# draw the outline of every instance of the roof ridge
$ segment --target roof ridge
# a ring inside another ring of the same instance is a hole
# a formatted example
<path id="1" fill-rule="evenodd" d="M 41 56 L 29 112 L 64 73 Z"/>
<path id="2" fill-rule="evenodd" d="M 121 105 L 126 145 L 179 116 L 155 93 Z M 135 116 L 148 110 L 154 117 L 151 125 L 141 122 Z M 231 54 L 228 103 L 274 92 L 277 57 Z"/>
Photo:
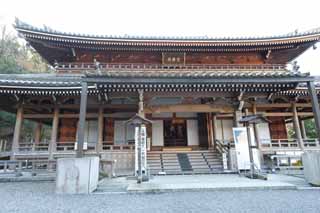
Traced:
<path id="1" fill-rule="evenodd" d="M 45 25 L 42 28 L 34 26 L 22 21 L 16 17 L 13 26 L 17 29 L 30 30 L 45 33 L 62 35 L 63 36 L 73 36 L 90 38 L 117 39 L 135 39 L 140 40 L 138 39 L 159 40 L 216 40 L 261 40 L 268 39 L 287 38 L 291 38 L 311 35 L 315 35 L 320 34 L 320 27 L 311 29 L 309 30 L 300 32 L 296 31 L 286 34 L 271 36 L 243 36 L 221 37 L 213 37 L 205 35 L 203 36 L 132 36 L 127 34 L 121 35 L 99 35 L 79 33 L 70 32 L 66 32 L 55 30 Z"/>

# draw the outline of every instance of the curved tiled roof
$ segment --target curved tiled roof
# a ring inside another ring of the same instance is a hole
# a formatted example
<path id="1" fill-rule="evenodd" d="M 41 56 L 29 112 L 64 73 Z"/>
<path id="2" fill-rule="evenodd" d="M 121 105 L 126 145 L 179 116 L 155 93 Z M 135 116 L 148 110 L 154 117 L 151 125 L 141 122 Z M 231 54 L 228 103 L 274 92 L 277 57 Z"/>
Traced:
<path id="1" fill-rule="evenodd" d="M 175 88 L 185 91 L 192 89 L 198 91 L 207 91 L 203 88 L 208 88 L 208 91 L 237 91 L 243 89 L 247 91 L 265 92 L 270 91 L 274 92 L 285 90 L 295 89 L 298 81 L 293 81 L 287 82 L 286 79 L 305 79 L 309 77 L 308 73 L 303 74 L 299 72 L 283 71 L 225 71 L 203 72 L 199 71 L 195 72 L 177 71 L 170 72 L 166 71 L 162 72 L 148 72 L 148 74 L 141 72 L 117 72 L 111 71 L 100 74 L 96 73 L 78 74 L 20 74 L 16 75 L 4 74 L 0 75 L 0 93 L 5 94 L 30 95 L 81 95 L 81 82 L 83 77 L 103 80 L 108 80 L 108 82 L 90 81 L 88 92 L 90 94 L 97 94 L 101 92 L 100 89 L 106 89 L 111 92 L 124 91 L 134 91 L 141 87 L 148 91 L 157 90 L 162 91 L 164 87 L 175 92 Z M 250 79 L 265 79 L 264 82 L 257 81 L 256 83 L 232 83 L 231 79 L 243 79 L 244 82 Z M 222 82 L 218 83 L 219 79 L 227 79 Z M 181 79 L 181 82 L 176 82 L 177 79 Z M 208 79 L 211 83 L 207 83 Z M 282 84 L 280 79 L 283 79 Z M 249 84 L 254 86 L 248 86 Z M 306 89 L 301 90 L 306 91 Z"/>
<path id="2" fill-rule="evenodd" d="M 61 88 L 62 87 L 67 88 L 80 87 L 81 85 L 81 75 L 74 74 L 70 75 L 64 74 L 65 75 L 53 74 L 0 74 L 0 87 L 7 86 L 13 86 L 13 88 L 17 88 L 19 86 L 34 88 L 33 87 L 41 88 L 54 89 L 57 87 Z"/>
<path id="3" fill-rule="evenodd" d="M 204 79 L 213 78 L 269 78 L 296 77 L 305 77 L 309 76 L 309 73 L 305 73 L 288 71 L 232 71 L 228 70 L 224 71 L 204 71 L 200 70 L 194 71 L 172 71 L 174 70 L 166 71 L 136 71 L 130 70 L 128 71 L 108 71 L 97 74 L 97 72 L 88 72 L 86 76 L 95 76 L 111 78 L 119 77 L 119 78 L 123 77 L 146 78 L 188 78 L 192 79 L 193 78 L 206 78 Z"/>
<path id="4" fill-rule="evenodd" d="M 30 33 L 37 34 L 39 38 L 44 38 L 51 37 L 52 40 L 59 41 L 63 41 L 74 40 L 80 43 L 87 44 L 103 44 L 100 42 L 108 41 L 121 42 L 125 42 L 126 45 L 131 42 L 146 42 L 149 44 L 155 43 L 164 44 L 174 42 L 178 46 L 184 43 L 190 43 L 194 42 L 201 46 L 201 43 L 214 43 L 218 46 L 229 45 L 235 46 L 240 45 L 269 45 L 274 43 L 278 44 L 282 44 L 296 43 L 300 41 L 308 42 L 313 41 L 318 41 L 320 38 L 320 28 L 316 28 L 308 31 L 291 33 L 283 35 L 272 36 L 250 37 L 210 37 L 206 36 L 190 37 L 179 37 L 175 36 L 171 37 L 161 36 L 135 36 L 125 35 L 121 36 L 109 35 L 92 35 L 75 33 L 63 32 L 51 29 L 50 27 L 45 26 L 42 28 L 36 27 L 16 19 L 14 27 L 21 33 Z M 140 44 L 144 46 L 144 43 Z"/>
<path id="5" fill-rule="evenodd" d="M 145 78 L 146 82 L 141 83 L 147 83 L 148 79 L 151 78 L 168 79 L 168 83 L 170 83 L 170 78 L 177 78 L 196 79 L 203 78 L 207 79 L 230 78 L 274 78 L 297 77 L 308 77 L 310 73 L 305 73 L 289 71 L 200 71 L 202 70 L 194 71 L 146 71 L 135 71 L 130 70 L 126 71 L 108 71 L 100 73 L 96 71 L 89 71 L 84 74 L 0 74 L 0 86 L 15 86 L 38 87 L 47 87 L 48 89 L 57 87 L 72 88 L 81 86 L 81 78 L 85 77 L 114 78 Z"/>

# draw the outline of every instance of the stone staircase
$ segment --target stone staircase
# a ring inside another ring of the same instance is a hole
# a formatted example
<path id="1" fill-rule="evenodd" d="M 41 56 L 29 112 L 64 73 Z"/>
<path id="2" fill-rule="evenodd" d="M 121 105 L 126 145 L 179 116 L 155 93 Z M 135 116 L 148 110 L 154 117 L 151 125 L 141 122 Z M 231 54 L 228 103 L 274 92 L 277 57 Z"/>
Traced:
<path id="1" fill-rule="evenodd" d="M 215 151 L 211 150 L 205 150 L 203 151 L 196 151 L 174 152 L 149 152 L 147 155 L 147 160 L 149 169 L 151 174 L 155 175 L 162 174 L 202 174 L 219 173 L 223 173 L 222 159 L 221 154 Z"/>

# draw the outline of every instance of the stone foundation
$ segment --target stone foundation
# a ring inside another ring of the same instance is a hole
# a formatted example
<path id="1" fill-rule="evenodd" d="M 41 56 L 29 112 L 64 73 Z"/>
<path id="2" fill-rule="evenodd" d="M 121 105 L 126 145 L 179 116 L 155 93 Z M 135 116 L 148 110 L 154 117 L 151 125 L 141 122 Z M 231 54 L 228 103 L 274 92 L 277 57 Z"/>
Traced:
<path id="1" fill-rule="evenodd" d="M 320 152 L 306 152 L 302 154 L 302 160 L 304 168 L 304 174 L 305 178 L 308 182 L 309 183 L 316 186 L 320 186 Z"/>
<path id="2" fill-rule="evenodd" d="M 105 153 L 101 154 L 101 160 L 115 161 L 113 171 L 114 169 L 114 172 L 115 176 L 124 175 L 134 175 L 134 163 L 135 159 L 134 156 L 134 152 L 128 152 L 130 151 L 126 152 L 115 152 Z M 105 173 L 109 174 L 112 173 L 111 168 L 110 166 L 105 166 L 103 169 Z"/>

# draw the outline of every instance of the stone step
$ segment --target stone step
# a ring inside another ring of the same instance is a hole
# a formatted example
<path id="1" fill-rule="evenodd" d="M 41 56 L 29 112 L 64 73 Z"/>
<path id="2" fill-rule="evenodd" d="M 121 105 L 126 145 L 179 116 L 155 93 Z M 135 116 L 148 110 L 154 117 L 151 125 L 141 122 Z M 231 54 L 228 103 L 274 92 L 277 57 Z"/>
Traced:
<path id="1" fill-rule="evenodd" d="M 209 165 L 205 162 L 190 162 L 192 166 L 203 165 Z"/>
<path id="2" fill-rule="evenodd" d="M 164 171 L 167 174 L 184 174 L 203 173 L 222 172 L 222 158 L 221 153 L 209 151 L 186 152 L 170 153 L 148 153 L 148 165 L 151 174 L 157 174 Z M 181 162 L 184 165 L 184 169 L 181 169 Z M 180 156 L 180 161 L 178 160 Z M 189 164 L 185 164 L 186 162 Z"/>

